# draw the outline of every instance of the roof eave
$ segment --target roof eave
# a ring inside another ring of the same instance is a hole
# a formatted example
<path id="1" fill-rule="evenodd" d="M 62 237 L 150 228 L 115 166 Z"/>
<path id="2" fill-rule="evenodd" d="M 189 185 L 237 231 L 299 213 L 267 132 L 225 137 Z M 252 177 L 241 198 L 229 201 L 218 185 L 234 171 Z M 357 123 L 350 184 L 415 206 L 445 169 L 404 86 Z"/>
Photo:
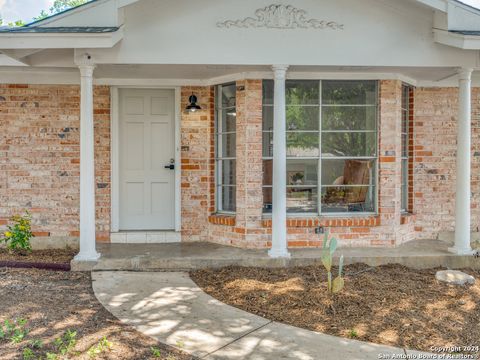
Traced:
<path id="1" fill-rule="evenodd" d="M 480 36 L 459 34 L 460 33 L 454 33 L 444 30 L 434 29 L 434 39 L 437 43 L 458 48 L 466 50 L 480 50 Z"/>
<path id="2" fill-rule="evenodd" d="M 34 48 L 49 49 L 82 48 L 111 48 L 117 44 L 123 37 L 123 29 L 121 26 L 117 31 L 106 33 L 23 33 L 19 32 L 15 33 L 0 33 L 0 49 L 30 49 Z"/>

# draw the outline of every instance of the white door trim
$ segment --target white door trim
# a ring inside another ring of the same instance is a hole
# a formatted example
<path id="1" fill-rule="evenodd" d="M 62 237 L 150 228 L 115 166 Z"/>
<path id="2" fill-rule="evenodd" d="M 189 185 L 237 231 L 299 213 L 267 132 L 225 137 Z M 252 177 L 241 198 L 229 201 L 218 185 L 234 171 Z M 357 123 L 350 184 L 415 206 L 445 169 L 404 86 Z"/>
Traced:
<path id="1" fill-rule="evenodd" d="M 181 139 L 181 91 L 180 87 L 167 87 L 123 86 L 111 86 L 111 144 L 110 148 L 111 152 L 111 232 L 119 232 L 120 224 L 120 166 L 119 161 L 120 147 L 119 135 L 120 131 L 119 126 L 119 108 L 120 104 L 119 97 L 119 89 L 127 88 L 134 89 L 165 89 L 174 90 L 175 112 L 174 130 L 175 134 L 175 199 L 174 203 L 175 223 L 175 231 L 181 232 Z"/>

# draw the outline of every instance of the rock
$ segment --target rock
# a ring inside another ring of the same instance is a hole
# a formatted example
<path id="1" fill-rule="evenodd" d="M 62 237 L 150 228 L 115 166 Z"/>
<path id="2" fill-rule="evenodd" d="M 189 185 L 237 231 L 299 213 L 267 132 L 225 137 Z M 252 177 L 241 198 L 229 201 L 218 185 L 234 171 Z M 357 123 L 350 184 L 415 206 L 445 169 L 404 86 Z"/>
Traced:
<path id="1" fill-rule="evenodd" d="M 457 285 L 474 284 L 476 279 L 472 276 L 457 270 L 445 270 L 443 271 L 438 271 L 436 274 L 436 279 L 439 281 L 445 282 L 449 284 Z"/>

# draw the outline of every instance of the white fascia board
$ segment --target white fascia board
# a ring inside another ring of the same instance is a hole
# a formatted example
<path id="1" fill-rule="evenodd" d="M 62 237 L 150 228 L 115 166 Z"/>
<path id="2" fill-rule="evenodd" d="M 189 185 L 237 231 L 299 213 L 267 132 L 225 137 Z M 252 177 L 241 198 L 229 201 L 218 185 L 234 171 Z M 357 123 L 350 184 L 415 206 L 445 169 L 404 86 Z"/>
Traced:
<path id="1" fill-rule="evenodd" d="M 434 39 L 437 43 L 450 46 L 455 47 L 466 50 L 480 50 L 480 36 L 465 35 L 456 33 L 452 33 L 445 30 L 434 29 Z"/>
<path id="2" fill-rule="evenodd" d="M 416 1 L 432 8 L 443 12 L 447 12 L 448 10 L 448 4 L 447 0 L 418 0 Z"/>
<path id="3" fill-rule="evenodd" d="M 107 33 L 0 33 L 0 49 L 52 49 L 75 48 L 111 48 L 117 44 L 123 37 L 123 29 L 121 28 L 115 32 Z"/>

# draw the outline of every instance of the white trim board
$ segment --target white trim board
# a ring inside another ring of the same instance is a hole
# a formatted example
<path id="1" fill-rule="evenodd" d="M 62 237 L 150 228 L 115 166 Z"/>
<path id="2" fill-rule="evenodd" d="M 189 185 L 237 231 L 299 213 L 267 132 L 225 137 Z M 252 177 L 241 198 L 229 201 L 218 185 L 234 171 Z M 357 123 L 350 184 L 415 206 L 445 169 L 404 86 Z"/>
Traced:
<path id="1" fill-rule="evenodd" d="M 175 114 L 175 202 L 174 200 L 175 232 L 181 232 L 181 92 L 180 87 L 168 87 L 120 86 L 111 86 L 111 144 L 110 148 L 111 152 L 111 229 L 112 233 L 118 233 L 120 226 L 119 220 L 120 218 L 120 189 L 119 182 L 120 176 L 119 155 L 120 151 L 119 136 L 119 89 L 124 88 L 131 88 L 140 89 L 145 88 L 174 90 Z M 153 233 L 151 230 L 147 233 Z"/>

